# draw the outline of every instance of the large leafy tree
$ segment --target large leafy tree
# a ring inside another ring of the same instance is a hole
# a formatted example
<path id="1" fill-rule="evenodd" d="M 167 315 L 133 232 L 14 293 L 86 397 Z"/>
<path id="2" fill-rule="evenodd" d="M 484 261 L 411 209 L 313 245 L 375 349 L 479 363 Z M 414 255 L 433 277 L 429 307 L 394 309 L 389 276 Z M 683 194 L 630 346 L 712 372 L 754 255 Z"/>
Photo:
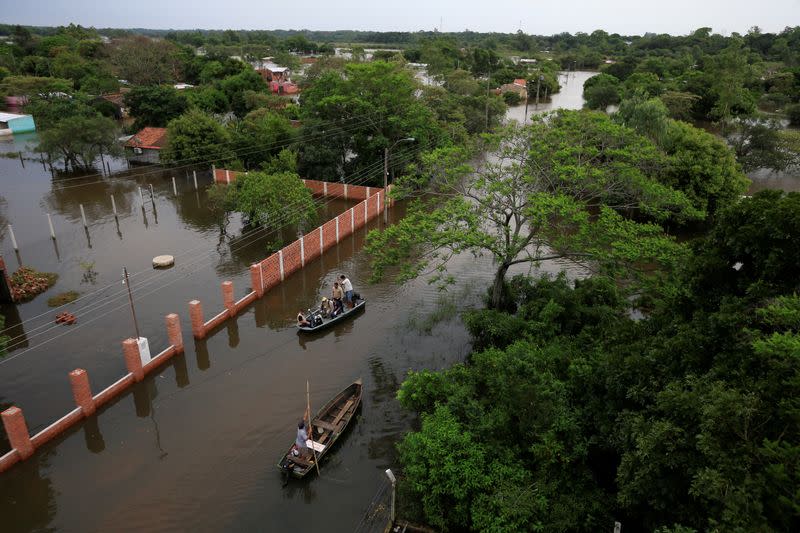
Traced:
<path id="1" fill-rule="evenodd" d="M 418 86 L 411 73 L 398 64 L 376 61 L 368 63 L 347 64 L 343 72 L 331 70 L 323 72 L 314 85 L 303 93 L 301 110 L 304 136 L 312 138 L 302 153 L 301 166 L 307 175 L 331 179 L 366 168 L 377 168 L 384 155 L 384 149 L 402 138 L 414 138 L 418 144 L 427 145 L 438 138 L 439 128 L 433 114 L 416 95 Z"/>
<path id="2" fill-rule="evenodd" d="M 196 109 L 192 109 L 168 123 L 168 143 L 161 156 L 163 161 L 205 162 L 210 160 L 215 162 L 219 165 L 229 163 L 235 159 L 235 152 L 231 147 L 229 133 L 225 128 L 210 116 Z"/>
<path id="3" fill-rule="evenodd" d="M 136 119 L 135 127 L 139 129 L 145 127 L 164 127 L 173 119 L 181 115 L 188 107 L 187 97 L 182 93 L 170 86 L 162 85 L 137 86 L 125 95 L 125 102 L 129 109 L 130 114 Z"/>
<path id="4" fill-rule="evenodd" d="M 302 230 L 309 229 L 316 216 L 316 207 L 310 192 L 298 175 L 290 169 L 267 172 L 251 172 L 239 175 L 235 187 L 231 189 L 230 203 L 235 211 L 242 213 L 252 225 L 262 225 L 276 229 L 288 225 L 296 225 Z"/>
<path id="5" fill-rule="evenodd" d="M 174 82 L 178 80 L 181 74 L 182 65 L 178 48 L 170 41 L 153 39 L 143 36 L 133 36 L 122 39 L 115 40 L 109 47 L 111 63 L 117 75 L 135 85 L 155 85 Z"/>
<path id="6" fill-rule="evenodd" d="M 255 168 L 268 161 L 282 150 L 288 147 L 296 136 L 297 131 L 286 118 L 265 108 L 260 108 L 251 112 L 241 121 L 233 126 L 232 137 L 240 160 L 249 168 Z"/>
<path id="7" fill-rule="evenodd" d="M 529 127 L 513 127 L 494 141 L 494 153 L 473 167 L 474 155 L 461 148 L 440 149 L 425 155 L 423 178 L 434 192 L 431 203 L 417 203 L 403 220 L 383 231 L 370 232 L 367 249 L 374 256 L 374 276 L 379 278 L 388 266 L 401 265 L 401 280 L 427 272 L 435 274 L 433 279 L 447 282 L 446 265 L 450 258 L 460 253 L 489 254 L 497 266 L 489 305 L 498 309 L 503 303 L 503 287 L 508 269 L 517 264 L 568 258 L 589 268 L 634 274 L 634 266 L 641 261 L 669 262 L 675 259 L 676 248 L 657 226 L 622 217 L 621 212 L 661 221 L 668 217 L 691 218 L 699 216 L 683 194 L 662 185 L 652 177 L 660 167 L 663 158 L 651 143 L 631 130 L 614 124 L 602 113 L 566 112 L 536 119 Z M 400 185 L 422 185 L 410 179 Z"/>

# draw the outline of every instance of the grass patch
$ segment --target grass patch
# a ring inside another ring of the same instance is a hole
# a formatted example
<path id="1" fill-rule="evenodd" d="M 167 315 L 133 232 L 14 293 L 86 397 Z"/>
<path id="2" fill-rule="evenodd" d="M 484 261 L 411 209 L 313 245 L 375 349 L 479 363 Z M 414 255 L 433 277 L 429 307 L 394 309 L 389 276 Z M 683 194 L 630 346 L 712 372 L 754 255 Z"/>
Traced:
<path id="1" fill-rule="evenodd" d="M 425 314 L 414 312 L 410 315 L 407 324 L 410 329 L 422 334 L 429 335 L 437 324 L 451 320 L 455 318 L 459 318 L 462 312 L 471 307 L 470 297 L 473 292 L 472 284 L 468 283 L 456 293 L 443 293 L 437 299 L 435 306 L 433 310 Z"/>
<path id="2" fill-rule="evenodd" d="M 12 299 L 17 302 L 22 302 L 30 300 L 39 294 L 45 291 L 55 284 L 59 276 L 54 273 L 41 272 L 29 267 L 22 267 L 15 272 L 10 276 Z"/>
<path id="3" fill-rule="evenodd" d="M 2 157 L 10 159 L 18 159 L 20 156 L 20 152 L 15 152 L 11 151 L 9 152 L 0 152 L 0 157 Z"/>
<path id="4" fill-rule="evenodd" d="M 74 301 L 80 296 L 79 292 L 70 290 L 59 294 L 49 298 L 47 301 L 48 307 L 58 307 L 70 303 Z"/>

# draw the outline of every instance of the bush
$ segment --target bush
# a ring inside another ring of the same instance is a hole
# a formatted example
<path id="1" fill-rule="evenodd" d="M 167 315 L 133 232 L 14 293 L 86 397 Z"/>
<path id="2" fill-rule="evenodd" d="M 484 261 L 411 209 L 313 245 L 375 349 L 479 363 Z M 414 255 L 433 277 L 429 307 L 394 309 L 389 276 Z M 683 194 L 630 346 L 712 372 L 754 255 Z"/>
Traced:
<path id="1" fill-rule="evenodd" d="M 80 293 L 76 291 L 67 291 L 52 297 L 47 300 L 48 307 L 59 307 L 77 300 L 80 295 Z"/>
<path id="2" fill-rule="evenodd" d="M 507 105 L 511 106 L 518 105 L 522 101 L 522 97 L 517 93 L 513 91 L 507 91 L 502 94 L 503 99 Z"/>
<path id="3" fill-rule="evenodd" d="M 528 325 L 524 319 L 500 311 L 486 310 L 467 311 L 464 315 L 464 322 L 474 341 L 474 350 L 482 350 L 490 347 L 503 348 L 524 337 Z"/>
<path id="4" fill-rule="evenodd" d="M 796 104 L 793 104 L 786 107 L 786 113 L 791 125 L 796 126 L 800 126 L 800 103 Z"/>

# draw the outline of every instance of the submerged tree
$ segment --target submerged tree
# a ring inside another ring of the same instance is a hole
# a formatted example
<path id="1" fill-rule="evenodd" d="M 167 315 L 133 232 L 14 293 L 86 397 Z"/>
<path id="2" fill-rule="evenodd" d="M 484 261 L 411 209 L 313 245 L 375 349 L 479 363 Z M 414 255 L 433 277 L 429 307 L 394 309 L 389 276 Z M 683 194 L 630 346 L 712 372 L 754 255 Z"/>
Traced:
<path id="1" fill-rule="evenodd" d="M 677 247 L 657 225 L 637 222 L 621 215 L 625 212 L 653 220 L 663 220 L 668 217 L 695 218 L 700 216 L 683 194 L 667 187 L 650 177 L 659 170 L 663 158 L 651 143 L 629 129 L 614 124 L 602 113 L 564 112 L 535 119 L 532 125 L 522 128 L 514 127 L 498 138 L 491 139 L 494 153 L 473 168 L 473 154 L 461 148 L 440 149 L 424 156 L 424 179 L 430 180 L 433 201 L 417 202 L 402 221 L 382 231 L 370 232 L 367 248 L 374 258 L 374 278 L 380 278 L 388 266 L 401 266 L 400 279 L 408 279 L 426 272 L 434 274 L 433 281 L 452 282 L 445 269 L 450 258 L 463 252 L 491 255 L 496 264 L 490 307 L 501 308 L 506 274 L 512 265 L 567 258 L 589 268 L 633 275 L 641 262 L 669 263 L 676 258 Z M 405 185 L 422 185 L 407 179 Z"/>

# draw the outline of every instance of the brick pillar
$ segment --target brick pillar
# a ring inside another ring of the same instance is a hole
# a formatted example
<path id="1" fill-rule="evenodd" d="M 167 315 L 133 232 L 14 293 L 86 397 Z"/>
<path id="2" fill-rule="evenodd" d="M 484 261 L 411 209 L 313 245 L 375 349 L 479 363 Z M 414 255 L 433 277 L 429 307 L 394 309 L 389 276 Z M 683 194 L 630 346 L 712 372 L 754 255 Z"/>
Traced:
<path id="1" fill-rule="evenodd" d="M 96 406 L 91 391 L 88 373 L 83 369 L 75 369 L 69 373 L 69 378 L 74 399 L 77 406 L 81 408 L 84 416 L 90 416 L 95 412 Z"/>
<path id="2" fill-rule="evenodd" d="M 264 293 L 263 280 L 262 269 L 260 264 L 257 263 L 250 266 L 251 287 L 255 291 L 258 298 L 262 297 Z"/>
<path id="3" fill-rule="evenodd" d="M 22 410 L 17 407 L 13 406 L 2 412 L 2 419 L 11 447 L 15 449 L 23 460 L 28 458 L 34 453 L 34 447 L 29 434 Z"/>
<path id="4" fill-rule="evenodd" d="M 175 313 L 167 314 L 165 318 L 168 336 L 168 339 L 171 345 L 175 347 L 177 353 L 182 353 L 184 350 L 182 334 L 179 316 Z"/>
<path id="5" fill-rule="evenodd" d="M 130 338 L 123 341 L 123 353 L 127 370 L 133 375 L 134 381 L 138 382 L 143 379 L 144 375 L 139 349 L 136 339 Z"/>
<path id="6" fill-rule="evenodd" d="M 234 287 L 232 281 L 225 281 L 221 283 L 223 299 L 223 303 L 224 307 L 228 310 L 230 317 L 234 316 L 236 312 L 236 308 L 234 296 Z"/>
<path id="7" fill-rule="evenodd" d="M 190 317 L 193 336 L 196 338 L 201 339 L 205 337 L 205 324 L 202 307 L 200 301 L 196 300 L 191 300 L 189 304 Z"/>

